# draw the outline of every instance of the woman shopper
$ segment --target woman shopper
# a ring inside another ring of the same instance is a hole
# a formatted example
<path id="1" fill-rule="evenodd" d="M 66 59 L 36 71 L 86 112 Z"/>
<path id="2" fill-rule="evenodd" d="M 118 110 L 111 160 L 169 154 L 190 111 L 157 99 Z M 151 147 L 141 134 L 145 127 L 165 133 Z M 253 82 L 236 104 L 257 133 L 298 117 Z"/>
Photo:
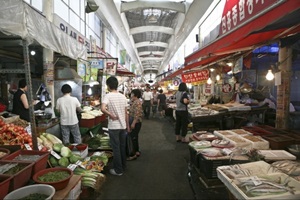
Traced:
<path id="1" fill-rule="evenodd" d="M 101 109 L 103 113 L 104 113 L 109 117 L 108 122 L 108 128 L 109 132 L 110 142 L 113 152 L 113 169 L 110 169 L 110 173 L 113 175 L 120 176 L 122 175 L 126 167 L 126 128 L 128 132 L 130 131 L 127 111 L 128 105 L 126 97 L 124 95 L 117 91 L 118 81 L 116 77 L 112 76 L 106 80 L 106 84 L 108 87 L 109 93 L 104 96 L 103 101 L 101 105 Z"/>
<path id="2" fill-rule="evenodd" d="M 29 107 L 28 99 L 27 98 L 26 94 L 27 88 L 28 90 L 27 84 L 25 79 L 21 79 L 18 84 L 19 89 L 14 93 L 13 100 L 13 106 L 12 113 L 19 115 L 20 118 L 29 122 L 30 122 Z"/>
<path id="3" fill-rule="evenodd" d="M 158 111 L 160 112 L 160 116 L 163 117 L 165 117 L 165 110 L 167 105 L 166 104 L 166 96 L 167 95 L 163 94 L 163 90 L 161 88 L 159 91 L 159 94 L 157 98 L 158 100 Z"/>
<path id="4" fill-rule="evenodd" d="M 135 89 L 131 91 L 131 103 L 132 101 L 129 111 L 129 122 L 131 131 L 128 133 L 129 135 L 130 133 L 133 144 L 134 149 L 136 153 L 135 155 L 127 158 L 127 160 L 133 160 L 140 156 L 139 141 L 139 134 L 142 124 L 142 118 L 143 114 L 142 103 L 140 99 L 141 97 L 141 92 L 139 89 Z"/>
<path id="5" fill-rule="evenodd" d="M 175 96 L 176 98 L 176 112 L 175 110 L 176 117 L 176 124 L 175 129 L 176 141 L 179 142 L 184 142 L 182 143 L 189 142 L 184 139 L 187 133 L 188 119 L 188 105 L 190 101 L 187 92 L 187 87 L 186 83 L 182 82 L 183 83 L 180 83 L 178 90 Z"/>

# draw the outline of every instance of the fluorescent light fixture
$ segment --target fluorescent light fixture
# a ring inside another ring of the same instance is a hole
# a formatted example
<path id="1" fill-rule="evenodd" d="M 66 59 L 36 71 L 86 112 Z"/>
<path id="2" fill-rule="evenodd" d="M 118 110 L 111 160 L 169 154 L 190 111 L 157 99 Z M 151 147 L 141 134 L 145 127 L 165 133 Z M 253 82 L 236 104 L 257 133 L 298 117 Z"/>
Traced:
<path id="1" fill-rule="evenodd" d="M 220 76 L 219 73 L 216 77 L 216 80 L 219 81 L 220 80 Z"/>
<path id="2" fill-rule="evenodd" d="M 228 62 L 227 65 L 231 67 L 232 65 L 233 67 L 233 63 L 232 62 Z"/>
<path id="3" fill-rule="evenodd" d="M 266 76 L 266 79 L 270 81 L 274 79 L 274 73 L 273 75 L 272 70 L 268 70 L 268 72 Z"/>

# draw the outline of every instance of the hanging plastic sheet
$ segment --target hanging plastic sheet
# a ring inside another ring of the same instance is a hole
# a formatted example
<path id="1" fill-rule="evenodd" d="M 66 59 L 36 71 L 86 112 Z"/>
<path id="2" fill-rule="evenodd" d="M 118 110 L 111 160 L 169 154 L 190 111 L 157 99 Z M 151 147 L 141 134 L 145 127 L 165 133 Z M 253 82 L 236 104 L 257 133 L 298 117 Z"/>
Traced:
<path id="1" fill-rule="evenodd" d="M 21 0 L 12 0 L 8 1 L 2 1 L 2 5 L 0 8 L 0 31 L 8 35 L 15 35 L 20 36 L 22 39 L 26 39 L 30 44 L 34 39 L 42 46 L 69 57 L 74 59 L 81 58 L 87 58 L 86 54 L 87 50 L 85 46 L 77 42 L 71 37 L 62 31 L 52 23 L 39 13 Z"/>

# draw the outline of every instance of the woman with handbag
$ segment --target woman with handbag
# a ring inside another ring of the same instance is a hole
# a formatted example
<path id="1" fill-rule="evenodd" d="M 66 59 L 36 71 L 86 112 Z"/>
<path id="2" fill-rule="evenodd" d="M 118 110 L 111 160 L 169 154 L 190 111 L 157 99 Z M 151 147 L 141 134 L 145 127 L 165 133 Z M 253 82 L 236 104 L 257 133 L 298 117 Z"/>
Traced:
<path id="1" fill-rule="evenodd" d="M 129 132 L 130 136 L 132 140 L 133 147 L 136 153 L 134 154 L 136 155 L 128 155 L 130 156 L 126 159 L 129 160 L 135 160 L 139 155 L 140 157 L 139 140 L 139 133 L 142 125 L 142 121 L 143 111 L 141 97 L 141 92 L 139 89 L 135 89 L 131 91 L 131 96 L 130 94 L 131 100 L 131 105 L 129 111 L 129 121 L 131 132 Z"/>
<path id="2" fill-rule="evenodd" d="M 187 133 L 188 119 L 188 105 L 190 101 L 187 92 L 187 87 L 186 83 L 182 82 L 179 86 L 175 98 L 176 96 L 176 112 L 175 110 L 176 118 L 176 124 L 175 129 L 176 141 L 186 143 L 185 137 Z"/>

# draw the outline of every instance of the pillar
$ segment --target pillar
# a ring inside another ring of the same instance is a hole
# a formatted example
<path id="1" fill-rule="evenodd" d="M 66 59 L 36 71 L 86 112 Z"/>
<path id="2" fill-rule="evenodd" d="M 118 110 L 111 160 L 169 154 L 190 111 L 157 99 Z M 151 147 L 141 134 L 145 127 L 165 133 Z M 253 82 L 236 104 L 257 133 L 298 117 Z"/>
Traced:
<path id="1" fill-rule="evenodd" d="M 54 96 L 54 66 L 53 61 L 54 53 L 52 50 L 45 48 L 43 48 L 43 64 L 44 74 L 43 81 L 51 97 L 51 103 L 53 112 L 54 110 L 55 103 L 54 101 L 55 97 Z M 43 13 L 50 22 L 54 21 L 53 20 L 53 0 L 44 0 L 43 3 Z M 53 113 L 53 118 L 54 116 L 54 111 Z"/>
<path id="2" fill-rule="evenodd" d="M 292 57 L 292 49 L 288 46 L 279 49 L 279 54 L 278 58 L 279 63 L 278 68 L 280 70 L 281 74 L 281 81 L 280 85 L 277 86 L 277 102 L 276 121 L 276 128 L 283 129 L 288 129 L 289 127 L 289 115 L 290 95 L 291 79 Z"/>

